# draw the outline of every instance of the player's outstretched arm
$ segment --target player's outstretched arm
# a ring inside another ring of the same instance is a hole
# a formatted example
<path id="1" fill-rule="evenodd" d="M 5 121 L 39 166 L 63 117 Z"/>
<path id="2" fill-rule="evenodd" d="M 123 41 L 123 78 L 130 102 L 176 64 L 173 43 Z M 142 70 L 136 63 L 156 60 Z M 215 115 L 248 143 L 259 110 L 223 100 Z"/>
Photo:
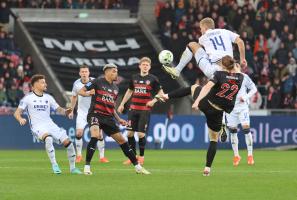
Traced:
<path id="1" fill-rule="evenodd" d="M 201 90 L 200 94 L 199 95 L 192 106 L 193 109 L 198 110 L 198 107 L 201 100 L 202 99 L 210 92 L 211 88 L 215 85 L 214 82 L 210 81 L 208 81 L 208 83 L 204 86 L 203 87 Z"/>
<path id="2" fill-rule="evenodd" d="M 240 56 L 240 64 L 244 67 L 248 66 L 247 65 L 247 62 L 245 58 L 245 45 L 243 40 L 239 37 L 238 36 L 235 40 L 235 42 L 237 45 L 239 50 Z"/>
<path id="3" fill-rule="evenodd" d="M 69 118 L 69 114 L 72 112 L 72 108 L 66 108 L 58 107 L 56 111 L 58 111 L 56 112 L 62 115 L 68 116 Z"/>
<path id="4" fill-rule="evenodd" d="M 133 90 L 129 89 L 127 89 L 127 90 L 122 100 L 122 101 L 119 106 L 117 110 L 118 110 L 119 113 L 122 113 L 124 110 L 124 106 L 131 97 L 133 93 Z"/>
<path id="5" fill-rule="evenodd" d="M 27 121 L 26 119 L 21 116 L 23 112 L 24 111 L 20 108 L 17 108 L 14 114 L 14 116 L 21 126 L 25 125 Z"/>
<path id="6" fill-rule="evenodd" d="M 80 89 L 78 93 L 79 95 L 87 97 L 87 96 L 91 96 L 95 94 L 95 90 L 93 89 L 92 89 L 88 91 L 86 87 L 84 87 Z"/>

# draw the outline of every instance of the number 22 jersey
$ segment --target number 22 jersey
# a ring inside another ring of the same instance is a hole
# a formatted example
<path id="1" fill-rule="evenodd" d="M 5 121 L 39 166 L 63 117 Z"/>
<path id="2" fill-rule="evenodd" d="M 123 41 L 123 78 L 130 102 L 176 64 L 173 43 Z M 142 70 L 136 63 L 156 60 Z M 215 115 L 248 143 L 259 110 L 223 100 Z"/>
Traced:
<path id="1" fill-rule="evenodd" d="M 233 110 L 238 92 L 241 88 L 244 77 L 245 76 L 241 73 L 230 73 L 226 71 L 216 71 L 213 76 L 210 80 L 211 81 L 215 84 L 206 97 L 210 102 L 218 106 L 224 110 L 225 112 L 229 113 Z"/>

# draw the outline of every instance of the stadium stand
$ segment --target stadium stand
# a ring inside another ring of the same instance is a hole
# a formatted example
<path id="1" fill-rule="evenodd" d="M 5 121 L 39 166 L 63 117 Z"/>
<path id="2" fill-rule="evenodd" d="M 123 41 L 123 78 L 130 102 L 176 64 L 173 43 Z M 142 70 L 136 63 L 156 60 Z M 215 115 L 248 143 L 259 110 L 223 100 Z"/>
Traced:
<path id="1" fill-rule="evenodd" d="M 205 17 L 211 17 L 215 20 L 217 28 L 225 28 L 237 32 L 245 42 L 246 46 L 246 58 L 248 62 L 248 67 L 243 71 L 249 75 L 258 86 L 264 101 L 260 108 L 297 108 L 296 90 L 297 82 L 296 70 L 297 48 L 297 1 L 281 0 L 271 1 L 267 0 L 251 1 L 229 1 L 225 0 L 213 1 L 178 0 L 176 1 L 157 1 L 155 8 L 155 14 L 158 24 L 160 37 L 164 48 L 171 50 L 174 54 L 177 62 L 189 40 L 190 41 L 197 40 L 201 34 L 199 28 L 199 21 Z M 203 74 L 196 66 L 194 59 L 183 72 L 183 74 L 190 84 L 203 80 Z"/>

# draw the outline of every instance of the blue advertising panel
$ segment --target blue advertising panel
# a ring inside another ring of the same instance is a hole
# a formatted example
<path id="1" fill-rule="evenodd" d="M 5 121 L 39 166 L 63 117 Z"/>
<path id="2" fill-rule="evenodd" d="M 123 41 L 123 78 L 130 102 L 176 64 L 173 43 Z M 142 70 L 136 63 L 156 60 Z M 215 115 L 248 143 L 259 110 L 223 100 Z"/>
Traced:
<path id="1" fill-rule="evenodd" d="M 147 137 L 147 147 L 150 148 L 175 149 L 206 149 L 208 146 L 208 135 L 204 116 L 174 116 L 173 120 L 168 120 L 166 115 L 152 115 L 149 129 Z M 297 145 L 297 130 L 296 117 L 292 116 L 255 116 L 251 118 L 251 130 L 254 142 L 254 148 L 276 147 L 286 145 Z M 0 116 L 0 149 L 35 149 L 44 148 L 43 144 L 37 141 L 31 134 L 28 123 L 24 126 L 20 126 L 12 116 Z M 54 115 L 53 118 L 55 122 L 66 130 L 72 141 L 74 141 L 75 135 L 75 120 L 70 120 L 62 116 L 58 116 Z M 105 136 L 106 148 L 114 148 L 118 146 L 112 138 Z M 85 145 L 90 139 L 89 131 L 87 127 L 84 132 L 83 140 Z M 244 136 L 242 132 L 239 133 L 240 148 L 245 148 Z M 231 148 L 230 142 L 228 141 L 225 143 L 220 143 L 218 148 Z M 125 127 L 121 127 L 122 132 L 126 137 L 126 131 Z"/>

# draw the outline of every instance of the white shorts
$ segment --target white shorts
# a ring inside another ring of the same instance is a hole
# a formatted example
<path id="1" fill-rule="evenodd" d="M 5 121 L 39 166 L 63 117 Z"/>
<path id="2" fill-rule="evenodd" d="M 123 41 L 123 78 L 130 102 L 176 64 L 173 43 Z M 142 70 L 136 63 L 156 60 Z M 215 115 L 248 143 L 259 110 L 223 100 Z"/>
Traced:
<path id="1" fill-rule="evenodd" d="M 195 58 L 198 66 L 207 78 L 211 78 L 214 73 L 215 72 L 221 69 L 221 68 L 218 64 L 214 63 L 211 62 L 207 54 L 203 48 L 199 48 L 195 54 Z"/>
<path id="2" fill-rule="evenodd" d="M 66 130 L 57 126 L 56 124 L 52 124 L 47 126 L 41 126 L 36 128 L 35 127 L 33 131 L 32 129 L 32 134 L 37 138 L 35 139 L 42 140 L 42 138 L 46 133 L 52 137 L 55 143 L 60 144 L 62 144 L 65 140 L 69 138 L 66 133 Z"/>
<path id="3" fill-rule="evenodd" d="M 78 113 L 76 120 L 76 129 L 84 129 L 88 123 L 87 120 L 87 114 L 82 114 Z"/>
<path id="4" fill-rule="evenodd" d="M 237 109 L 232 111 L 230 114 L 226 113 L 226 122 L 228 127 L 237 127 L 238 125 L 239 124 L 244 125 L 248 125 L 249 127 L 250 123 L 249 108 L 243 108 L 241 109 Z"/>

